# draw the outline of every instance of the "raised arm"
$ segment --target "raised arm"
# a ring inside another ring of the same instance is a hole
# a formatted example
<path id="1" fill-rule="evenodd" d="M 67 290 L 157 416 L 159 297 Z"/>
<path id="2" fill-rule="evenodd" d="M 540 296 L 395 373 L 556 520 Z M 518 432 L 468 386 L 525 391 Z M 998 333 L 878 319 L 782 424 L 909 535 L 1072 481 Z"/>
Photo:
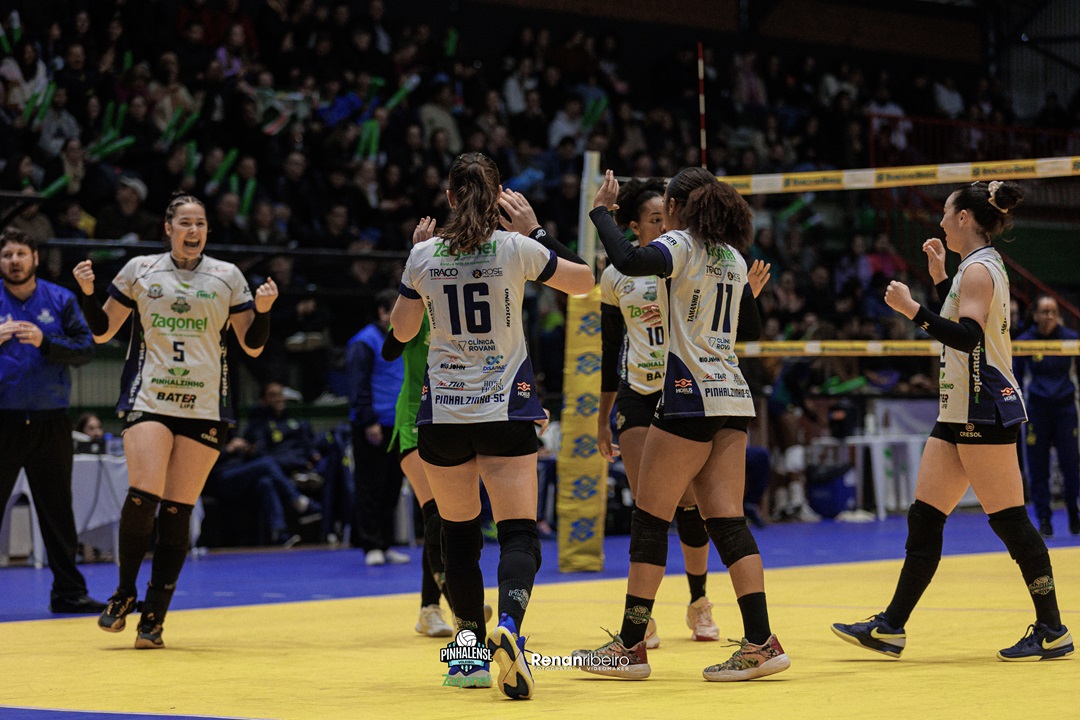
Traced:
<path id="1" fill-rule="evenodd" d="M 94 342 L 101 344 L 109 342 L 130 315 L 135 304 L 129 300 L 125 302 L 114 295 L 108 298 L 103 307 L 94 295 L 94 284 L 95 276 L 90 260 L 84 260 L 76 265 L 73 271 L 74 276 L 79 286 L 78 300 L 87 324 L 93 336 Z"/>

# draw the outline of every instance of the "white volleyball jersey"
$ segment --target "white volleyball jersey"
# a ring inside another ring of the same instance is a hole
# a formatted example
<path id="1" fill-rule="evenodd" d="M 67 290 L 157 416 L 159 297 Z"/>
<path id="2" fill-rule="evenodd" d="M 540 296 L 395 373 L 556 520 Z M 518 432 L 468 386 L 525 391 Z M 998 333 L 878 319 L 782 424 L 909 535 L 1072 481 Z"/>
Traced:
<path id="1" fill-rule="evenodd" d="M 741 254 L 727 245 L 706 247 L 685 231 L 670 231 L 651 243 L 662 251 L 667 259 L 668 315 L 668 351 L 666 372 L 659 412 L 665 417 L 755 416 L 751 393 L 740 370 L 734 348 L 743 289 L 747 282 L 747 265 Z"/>
<path id="2" fill-rule="evenodd" d="M 484 244 L 468 255 L 452 255 L 445 240 L 435 237 L 413 247 L 404 270 L 400 291 L 403 296 L 424 301 L 430 324 L 430 341 L 425 379 L 416 424 L 473 423 L 513 420 L 537 420 L 545 417 L 536 386 L 524 334 L 521 308 L 527 280 L 545 281 L 556 271 L 557 255 L 529 237 L 496 230 Z"/>
<path id="3" fill-rule="evenodd" d="M 668 300 L 666 290 L 660 286 L 661 282 L 657 276 L 630 277 L 620 272 L 610 264 L 602 274 L 600 282 L 602 303 L 618 307 L 626 328 L 619 360 L 619 372 L 621 380 L 640 394 L 651 394 L 662 390 L 666 361 L 666 330 L 668 311 Z M 643 313 L 643 305 L 658 304 L 664 323 L 656 327 L 647 327 L 640 319 Z"/>
<path id="4" fill-rule="evenodd" d="M 1027 417 L 1021 390 L 1012 371 L 1012 344 L 1009 330 L 1010 314 L 1010 295 L 1007 271 L 999 253 L 990 245 L 972 252 L 961 262 L 952 282 L 948 296 L 942 307 L 942 317 L 955 322 L 959 321 L 960 289 L 964 271 L 973 264 L 981 264 L 988 270 L 993 281 L 994 289 L 982 340 L 970 354 L 945 346 L 942 350 L 939 378 L 939 421 L 953 423 L 995 424 L 999 415 L 1003 425 L 1007 427 L 1026 421 Z"/>
<path id="5" fill-rule="evenodd" d="M 228 398 L 226 340 L 230 314 L 253 308 L 252 293 L 241 271 L 233 264 L 204 256 L 192 271 L 177 268 L 170 253 L 132 258 L 114 279 L 109 291 L 114 299 L 133 310 L 134 325 L 121 381 L 121 395 L 116 409 L 122 418 L 131 412 L 144 412 L 195 419 L 234 422 L 235 415 Z"/>

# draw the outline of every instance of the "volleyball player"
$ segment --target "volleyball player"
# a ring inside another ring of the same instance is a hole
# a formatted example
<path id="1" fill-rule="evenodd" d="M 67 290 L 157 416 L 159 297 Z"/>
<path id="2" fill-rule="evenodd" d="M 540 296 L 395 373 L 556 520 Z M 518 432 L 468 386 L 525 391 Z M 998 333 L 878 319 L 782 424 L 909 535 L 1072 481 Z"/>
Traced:
<path id="1" fill-rule="evenodd" d="M 752 240 L 751 209 L 731 186 L 717 181 L 706 169 L 692 167 L 680 171 L 668 184 L 663 203 L 664 234 L 645 248 L 627 242 L 608 212 L 617 205 L 618 183 L 609 170 L 590 214 L 614 267 L 630 277 L 656 275 L 666 278 L 669 311 L 666 373 L 661 399 L 645 439 L 631 530 L 628 588 L 621 631 L 597 651 L 576 651 L 590 661 L 585 670 L 615 678 L 640 679 L 651 675 L 644 637 L 667 560 L 668 529 L 681 497 L 691 486 L 708 532 L 730 574 L 743 620 L 745 635 L 731 659 L 703 670 L 704 678 L 713 681 L 747 680 L 784 671 L 791 663 L 770 628 L 760 554 L 743 513 L 747 427 L 755 414 L 752 399 L 734 353 L 736 339 L 758 339 L 761 323 L 748 281 L 744 257 Z"/>
<path id="2" fill-rule="evenodd" d="M 235 265 L 203 255 L 209 229 L 204 204 L 191 195 L 176 195 L 166 209 L 164 226 L 170 249 L 165 253 L 131 258 L 112 282 L 103 308 L 93 296 L 95 275 L 89 260 L 78 263 L 73 272 L 82 292 L 81 303 L 96 343 L 108 342 L 134 310 L 136 320 L 122 377 L 118 413 L 125 421 L 123 438 L 131 485 L 121 512 L 119 536 L 119 584 L 98 622 L 103 631 L 120 632 L 137 604 L 136 580 L 157 517 L 158 527 L 150 581 L 143 602 L 135 648 L 163 648 L 162 628 L 190 543 L 190 515 L 225 439 L 226 427 L 235 422 L 227 387 L 226 335 L 230 325 L 246 354 L 258 357 L 269 335 L 269 311 L 279 292 L 270 278 L 256 290 L 254 298 L 242 273 Z"/>
<path id="3" fill-rule="evenodd" d="M 569 250 L 543 232 L 526 200 L 516 193 L 500 191 L 498 169 L 490 158 L 476 152 L 457 157 L 449 173 L 448 200 L 455 213 L 437 237 L 412 248 L 391 320 L 396 338 L 406 342 L 419 333 L 426 312 L 431 327 L 427 369 L 417 417 L 419 455 L 443 520 L 447 591 L 460 628 L 484 637 L 483 582 L 479 561 L 482 545 L 478 476 L 482 476 L 490 499 L 501 550 L 499 566 L 499 623 L 486 642 L 500 668 L 498 688 L 511 699 L 529 699 L 534 685 L 524 654 L 524 639 L 519 634 L 541 557 L 536 525 L 537 489 L 537 443 L 533 423 L 544 418 L 524 339 L 521 310 L 525 281 L 536 280 L 568 293 L 585 293 L 593 287 L 593 271 Z M 509 216 L 508 230 L 524 230 L 531 236 L 499 230 L 501 206 Z"/>
<path id="4" fill-rule="evenodd" d="M 927 441 L 920 466 L 914 502 L 909 510 L 906 558 L 890 605 L 882 612 L 864 622 L 832 625 L 833 632 L 846 641 L 898 659 L 907 643 L 904 626 L 940 563 L 944 523 L 970 485 L 974 490 L 993 530 L 1018 564 L 1035 606 L 1036 621 L 1016 644 L 997 653 L 999 658 L 1010 662 L 1062 658 L 1074 652 L 1073 640 L 1060 618 L 1051 563 L 1046 545 L 1027 514 L 1015 446 L 1020 425 L 1026 420 L 1025 404 L 1012 370 L 1009 279 L 1004 264 L 991 241 L 1009 226 L 1009 213 L 1024 197 L 1017 183 L 995 181 L 988 184 L 977 182 L 954 191 L 947 199 L 940 225 L 945 232 L 945 243 L 934 237 L 923 243 L 931 275 L 944 301 L 939 315 L 913 300 L 906 285 L 893 280 L 886 289 L 886 304 L 911 319 L 942 344 L 938 419 Z M 945 247 L 962 257 L 951 284 L 945 270 Z"/>
<path id="5" fill-rule="evenodd" d="M 415 631 L 430 637 L 448 637 L 454 634 L 453 628 L 443 618 L 439 596 L 445 593 L 445 576 L 442 547 L 442 521 L 417 450 L 417 430 L 416 421 L 426 368 L 430 330 L 430 325 L 425 315 L 419 333 L 405 344 L 396 339 L 392 329 L 387 333 L 382 350 L 383 358 L 390 361 L 403 356 L 404 376 L 395 411 L 395 424 L 388 450 L 397 453 L 401 470 L 405 475 L 421 508 L 424 525 L 424 545 L 422 555 L 421 607 Z M 413 244 L 426 241 L 434 235 L 435 219 L 425 216 L 417 225 L 413 234 Z M 491 618 L 491 607 L 485 604 L 485 621 Z"/>
<path id="6" fill-rule="evenodd" d="M 600 407 L 598 417 L 599 451 L 609 461 L 621 454 L 632 494 L 636 496 L 642 446 L 662 391 L 666 354 L 664 320 L 667 316 L 667 293 L 660 291 L 658 276 L 629 277 L 609 264 L 600 278 L 603 352 Z M 712 606 L 706 595 L 709 538 L 704 522 L 694 502 L 692 490 L 688 488 L 675 515 L 690 592 L 686 621 L 693 640 L 710 641 L 719 639 L 719 631 L 711 615 Z M 664 183 L 659 179 L 641 180 L 635 179 L 620 188 L 615 221 L 644 247 L 662 235 Z M 645 637 L 647 649 L 659 647 L 660 641 L 654 620 L 650 618 Z M 617 408 L 616 427 L 619 433 L 619 445 L 613 445 L 610 417 L 613 406 Z M 759 261 L 756 265 L 767 271 L 767 267 Z"/>

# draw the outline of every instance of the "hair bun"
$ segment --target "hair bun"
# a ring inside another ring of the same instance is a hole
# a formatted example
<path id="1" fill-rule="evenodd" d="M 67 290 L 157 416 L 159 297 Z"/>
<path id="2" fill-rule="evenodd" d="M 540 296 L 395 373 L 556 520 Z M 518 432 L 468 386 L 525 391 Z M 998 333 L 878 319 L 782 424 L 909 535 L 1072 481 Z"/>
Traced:
<path id="1" fill-rule="evenodd" d="M 990 204 L 1005 213 L 1019 205 L 1025 196 L 1019 184 L 1007 181 L 992 181 L 988 186 Z"/>

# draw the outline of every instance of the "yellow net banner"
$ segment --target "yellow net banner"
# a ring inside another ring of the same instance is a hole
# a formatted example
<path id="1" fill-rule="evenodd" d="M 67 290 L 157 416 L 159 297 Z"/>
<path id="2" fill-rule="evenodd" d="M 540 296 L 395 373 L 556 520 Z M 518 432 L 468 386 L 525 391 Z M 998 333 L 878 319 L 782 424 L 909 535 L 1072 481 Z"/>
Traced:
<path id="1" fill-rule="evenodd" d="M 815 357 L 819 356 L 852 357 L 906 356 L 918 355 L 939 356 L 942 348 L 941 342 L 926 340 L 886 340 L 882 341 L 781 341 L 736 343 L 735 350 L 738 357 Z M 1013 342 L 1013 356 L 1080 356 L 1080 340 L 1026 340 Z"/>
<path id="2" fill-rule="evenodd" d="M 731 185 L 742 194 L 769 194 L 818 191 L 875 189 L 908 186 L 946 184 L 1007 179 L 1066 177 L 1080 175 L 1080 155 L 1032 159 L 875 168 L 734 176 L 722 176 L 717 178 Z"/>
<path id="3" fill-rule="evenodd" d="M 582 296 L 569 296 L 567 304 L 564 379 L 564 401 L 561 423 L 562 436 L 559 455 L 557 459 L 558 487 L 557 513 L 558 523 L 559 569 L 564 572 L 598 571 L 603 569 L 603 543 L 608 491 L 607 486 L 607 462 L 599 452 L 596 435 L 599 406 L 601 354 L 600 288 L 596 285 L 591 292 Z"/>

